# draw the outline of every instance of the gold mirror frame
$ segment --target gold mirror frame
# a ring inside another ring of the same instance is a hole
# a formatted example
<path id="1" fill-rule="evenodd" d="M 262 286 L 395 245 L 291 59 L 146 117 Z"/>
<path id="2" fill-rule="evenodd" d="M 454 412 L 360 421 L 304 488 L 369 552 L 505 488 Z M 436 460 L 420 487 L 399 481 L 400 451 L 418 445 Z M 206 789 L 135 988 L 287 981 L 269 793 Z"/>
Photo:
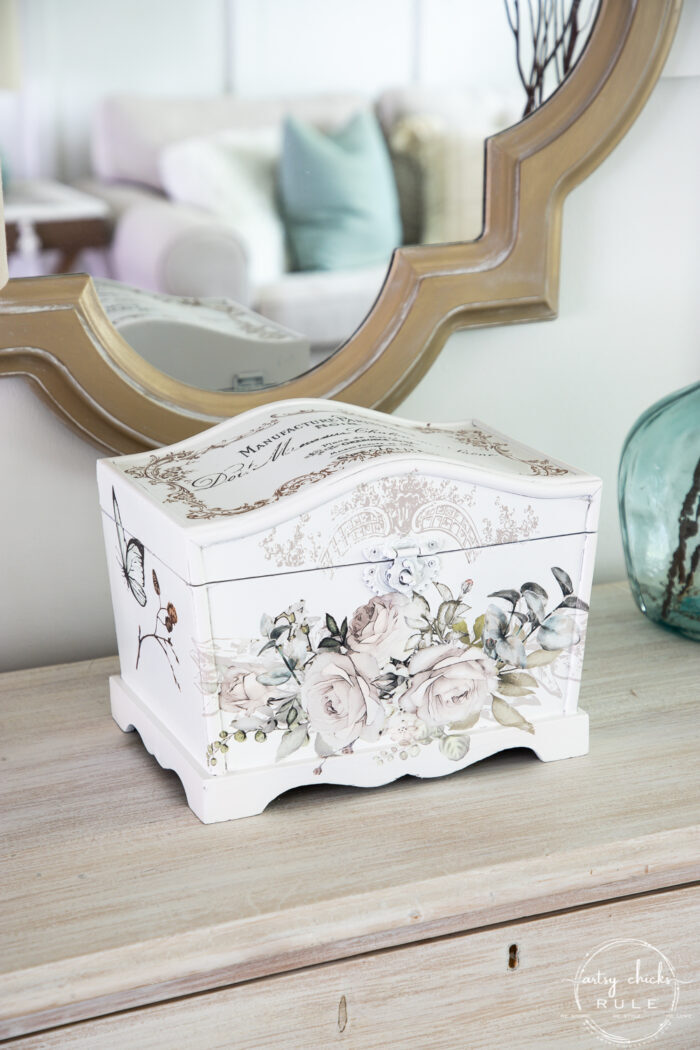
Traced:
<path id="1" fill-rule="evenodd" d="M 554 318 L 557 313 L 563 200 L 609 153 L 633 123 L 659 77 L 678 22 L 682 0 L 603 0 L 589 41 L 575 69 L 552 97 L 526 120 L 485 141 L 484 230 L 474 242 L 396 249 L 379 297 L 367 318 L 344 346 L 310 372 L 270 389 L 253 393 L 211 393 L 178 382 L 146 363 L 115 330 L 103 311 L 91 280 L 85 275 L 11 280 L 0 295 L 0 374 L 26 376 L 61 419 L 102 450 L 125 454 L 179 441 L 225 418 L 272 400 L 300 397 L 327 397 L 390 411 L 414 388 L 455 329 Z"/>

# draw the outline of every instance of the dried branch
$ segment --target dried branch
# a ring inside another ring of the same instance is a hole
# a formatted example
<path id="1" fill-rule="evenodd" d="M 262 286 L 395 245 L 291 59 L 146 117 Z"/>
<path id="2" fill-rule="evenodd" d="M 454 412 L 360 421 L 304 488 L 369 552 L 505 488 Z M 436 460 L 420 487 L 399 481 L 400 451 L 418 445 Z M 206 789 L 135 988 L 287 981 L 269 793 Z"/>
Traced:
<path id="1" fill-rule="evenodd" d="M 504 0 L 507 21 L 514 40 L 518 74 L 526 96 L 523 118 L 540 106 L 550 92 L 548 88 L 552 76 L 547 76 L 549 70 L 554 75 L 555 87 L 561 83 L 573 68 L 598 5 L 598 0 L 592 0 L 585 19 L 581 20 L 582 0 L 527 0 L 529 40 L 523 30 L 519 0 Z"/>

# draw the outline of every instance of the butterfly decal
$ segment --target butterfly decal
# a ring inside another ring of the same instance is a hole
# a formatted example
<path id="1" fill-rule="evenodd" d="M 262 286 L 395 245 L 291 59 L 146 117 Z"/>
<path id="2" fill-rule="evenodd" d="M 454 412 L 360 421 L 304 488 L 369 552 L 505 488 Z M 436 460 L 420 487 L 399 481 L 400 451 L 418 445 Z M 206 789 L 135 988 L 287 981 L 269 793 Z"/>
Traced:
<path id="1" fill-rule="evenodd" d="M 144 563 L 144 546 L 137 538 L 131 538 L 126 542 L 124 530 L 114 488 L 112 489 L 114 516 L 118 539 L 121 569 L 130 592 L 141 607 L 147 605 L 147 597 L 144 585 L 145 580 Z"/>

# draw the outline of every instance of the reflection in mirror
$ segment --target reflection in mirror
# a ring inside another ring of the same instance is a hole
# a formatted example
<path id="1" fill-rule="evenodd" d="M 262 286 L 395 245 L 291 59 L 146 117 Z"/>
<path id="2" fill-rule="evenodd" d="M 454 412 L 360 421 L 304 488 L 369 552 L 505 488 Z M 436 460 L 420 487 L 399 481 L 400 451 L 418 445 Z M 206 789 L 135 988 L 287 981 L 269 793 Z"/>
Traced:
<path id="1" fill-rule="evenodd" d="M 599 5 L 599 0 L 504 0 L 506 15 L 515 45 L 515 60 L 519 78 L 525 95 L 525 102 L 522 113 L 523 119 L 535 111 L 563 82 L 574 67 L 588 39 Z"/>
<path id="2" fill-rule="evenodd" d="M 254 390 L 277 385 L 307 371 L 334 352 L 362 322 L 380 289 L 395 247 L 474 240 L 482 229 L 484 139 L 530 113 L 553 92 L 578 59 L 594 21 L 598 0 L 355 0 L 224 0 L 218 5 L 193 5 L 188 0 L 106 1 L 97 7 L 78 0 L 48 6 L 40 0 L 21 0 L 22 61 L 15 124 L 0 108 L 0 151 L 7 154 L 6 220 L 13 275 L 84 270 L 102 279 L 97 290 L 109 318 L 140 355 L 168 375 L 204 390 Z"/>
<path id="3" fill-rule="evenodd" d="M 310 366 L 310 345 L 307 339 L 228 299 L 174 297 L 145 291 L 110 280 L 97 278 L 95 285 L 102 307 L 112 323 L 126 341 L 150 364 L 179 381 L 205 390 L 245 392 L 273 386 L 293 375 L 305 372 Z"/>

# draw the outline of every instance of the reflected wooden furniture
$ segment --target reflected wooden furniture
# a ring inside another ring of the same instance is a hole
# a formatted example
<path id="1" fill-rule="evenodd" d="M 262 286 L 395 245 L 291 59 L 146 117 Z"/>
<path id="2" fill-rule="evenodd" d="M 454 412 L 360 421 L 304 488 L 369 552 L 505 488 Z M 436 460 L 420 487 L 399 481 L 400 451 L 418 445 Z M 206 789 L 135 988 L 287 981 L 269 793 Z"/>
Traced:
<path id="1" fill-rule="evenodd" d="M 314 787 L 280 798 L 260 817 L 205 827 L 188 811 L 177 777 L 160 769 L 134 736 L 121 734 L 108 715 L 107 677 L 117 669 L 114 658 L 10 674 L 0 677 L 2 724 L 2 865 L 0 927 L 0 1035 L 19 1048 L 249 1048 L 419 1048 L 491 1050 L 511 1031 L 520 1047 L 544 1050 L 599 1045 L 575 1009 L 571 982 L 587 951 L 614 937 L 643 938 L 667 955 L 682 981 L 679 1005 L 660 1045 L 685 1050 L 696 1043 L 700 1020 L 700 831 L 697 717 L 700 647 L 645 620 L 636 610 L 625 583 L 594 588 L 581 701 L 591 717 L 591 753 L 584 758 L 544 765 L 524 751 L 510 752 L 433 783 L 405 780 L 376 791 Z"/>
<path id="2" fill-rule="evenodd" d="M 53 273 L 67 273 L 72 271 L 79 253 L 84 249 L 105 247 L 110 243 L 112 231 L 108 208 L 104 201 L 59 182 L 38 180 L 13 180 L 6 191 L 4 205 L 7 248 L 8 254 L 18 252 L 31 264 L 43 250 L 58 250 L 59 255 Z"/>

